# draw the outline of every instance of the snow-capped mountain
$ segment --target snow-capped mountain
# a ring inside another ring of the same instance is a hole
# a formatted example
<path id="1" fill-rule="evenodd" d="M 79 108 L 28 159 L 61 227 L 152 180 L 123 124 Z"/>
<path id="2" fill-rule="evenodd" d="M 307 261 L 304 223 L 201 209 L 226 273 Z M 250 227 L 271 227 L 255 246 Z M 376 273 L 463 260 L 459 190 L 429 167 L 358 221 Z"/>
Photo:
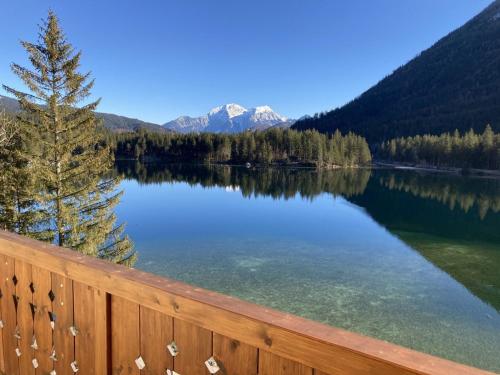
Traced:
<path id="1" fill-rule="evenodd" d="M 208 116 L 204 116 L 195 118 L 187 116 L 182 116 L 174 120 L 169 122 L 163 125 L 164 128 L 174 131 L 182 133 L 197 132 L 202 131 L 208 124 Z"/>
<path id="2" fill-rule="evenodd" d="M 226 133 L 236 133 L 251 130 L 263 130 L 274 126 L 289 127 L 294 122 L 274 112 L 269 106 L 260 106 L 255 108 L 247 109 L 237 104 L 227 104 L 212 109 L 207 115 L 195 118 L 187 116 L 182 116 L 163 125 L 165 128 L 182 133 L 199 132 Z"/>

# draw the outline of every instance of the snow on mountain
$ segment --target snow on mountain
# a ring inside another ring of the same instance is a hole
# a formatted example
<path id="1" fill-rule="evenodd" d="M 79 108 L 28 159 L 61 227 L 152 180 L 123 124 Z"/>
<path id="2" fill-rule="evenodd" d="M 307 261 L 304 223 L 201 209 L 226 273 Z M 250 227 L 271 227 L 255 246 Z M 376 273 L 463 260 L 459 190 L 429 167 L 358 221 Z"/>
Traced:
<path id="1" fill-rule="evenodd" d="M 237 104 L 232 103 L 213 108 L 207 115 L 195 118 L 187 116 L 182 116 L 163 125 L 165 128 L 182 133 L 199 132 L 226 133 L 236 133 L 251 130 L 263 130 L 274 126 L 287 127 L 291 126 L 292 122 L 285 117 L 280 115 L 275 112 L 268 106 L 260 106 L 255 108 L 247 109 Z"/>
<path id="2" fill-rule="evenodd" d="M 226 117 L 231 118 L 238 116 L 246 112 L 247 110 L 243 107 L 237 104 L 231 103 L 214 108 L 209 112 L 208 116 L 222 116 Z"/>
<path id="3" fill-rule="evenodd" d="M 208 123 L 208 116 L 203 116 L 195 118 L 187 116 L 181 116 L 175 120 L 168 122 L 162 126 L 165 128 L 178 132 L 183 133 L 198 132 L 202 131 L 207 127 Z"/>

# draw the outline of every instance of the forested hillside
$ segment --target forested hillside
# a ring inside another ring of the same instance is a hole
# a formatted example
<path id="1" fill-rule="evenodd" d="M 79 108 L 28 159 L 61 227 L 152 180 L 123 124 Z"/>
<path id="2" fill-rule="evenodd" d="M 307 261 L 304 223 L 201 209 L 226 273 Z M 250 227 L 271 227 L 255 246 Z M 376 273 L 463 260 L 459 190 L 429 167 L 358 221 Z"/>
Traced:
<path id="1" fill-rule="evenodd" d="M 168 130 L 159 125 L 123 116 L 113 114 L 96 112 L 96 117 L 102 120 L 103 125 L 108 129 L 113 131 L 120 132 L 134 131 L 138 129 L 145 129 L 151 131 L 164 132 L 168 132 Z M 19 103 L 16 99 L 0 95 L 0 110 L 4 110 L 8 113 L 15 113 L 20 110 Z"/>
<path id="2" fill-rule="evenodd" d="M 315 131 L 300 132 L 281 129 L 272 129 L 264 132 L 248 132 L 237 134 L 213 134 L 209 133 L 195 134 L 178 134 L 174 133 L 164 134 L 141 131 L 133 133 L 109 134 L 109 142 L 114 145 L 115 153 L 118 158 L 146 160 L 187 161 L 196 161 L 222 163 L 294 164 L 305 164 L 319 166 L 333 166 L 352 167 L 369 164 L 371 160 L 371 154 L 365 139 L 350 133 L 344 136 L 338 131 L 333 136 L 328 136 Z"/>
<path id="3" fill-rule="evenodd" d="M 352 131 L 367 138 L 370 144 L 398 137 L 422 134 L 439 134 L 457 129 L 463 133 L 471 128 L 481 133 L 489 123 L 496 132 L 500 130 L 500 0 L 496 0 L 485 10 L 462 27 L 442 39 L 433 46 L 383 80 L 350 103 L 338 109 L 298 121 L 293 127 L 301 130 L 314 128 L 322 132 L 332 132 L 338 129 L 344 132 Z"/>

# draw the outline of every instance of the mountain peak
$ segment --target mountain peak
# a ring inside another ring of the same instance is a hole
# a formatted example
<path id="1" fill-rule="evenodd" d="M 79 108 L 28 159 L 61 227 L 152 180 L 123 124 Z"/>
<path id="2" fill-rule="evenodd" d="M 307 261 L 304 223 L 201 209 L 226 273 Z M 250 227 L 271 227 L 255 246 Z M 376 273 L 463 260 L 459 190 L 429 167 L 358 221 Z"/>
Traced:
<path id="1" fill-rule="evenodd" d="M 192 118 L 188 116 L 182 116 L 177 119 L 164 124 L 165 128 L 183 133 L 196 132 L 231 133 L 236 133 L 255 129 L 263 130 L 275 126 L 287 127 L 292 125 L 287 118 L 276 113 L 272 110 L 270 106 L 264 105 L 249 109 L 235 103 L 229 103 L 211 109 L 207 115 L 196 118 Z"/>
<path id="2" fill-rule="evenodd" d="M 221 106 L 216 107 L 211 110 L 210 111 L 208 115 L 211 116 L 215 115 L 222 112 L 227 114 L 229 118 L 232 118 L 238 116 L 247 111 L 245 108 L 237 104 L 233 103 L 229 103 Z"/>
<path id="3" fill-rule="evenodd" d="M 259 106 L 255 107 L 255 111 L 256 113 L 265 112 L 273 112 L 273 111 L 270 106 L 264 105 L 266 106 Z"/>
<path id="4" fill-rule="evenodd" d="M 262 120 L 273 121 L 279 121 L 284 122 L 288 120 L 287 117 L 282 116 L 273 111 L 271 107 L 266 105 L 262 106 L 258 106 L 252 109 L 251 111 L 254 119 L 258 118 Z"/>

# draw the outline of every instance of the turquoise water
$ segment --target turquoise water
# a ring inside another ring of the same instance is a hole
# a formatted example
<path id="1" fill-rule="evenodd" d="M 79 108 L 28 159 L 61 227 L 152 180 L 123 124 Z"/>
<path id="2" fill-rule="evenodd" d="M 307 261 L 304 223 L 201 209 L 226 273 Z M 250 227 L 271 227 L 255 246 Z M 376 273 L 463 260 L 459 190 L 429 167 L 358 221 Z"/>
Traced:
<path id="1" fill-rule="evenodd" d="M 135 243 L 140 257 L 136 267 L 335 326 L 375 337 L 460 362 L 500 372 L 500 183 L 494 180 L 476 179 L 402 171 L 324 171 L 281 169 L 254 169 L 176 165 L 164 166 L 120 164 L 117 169 L 127 178 L 122 183 L 125 195 L 117 211 L 120 220 L 127 222 L 127 232 Z"/>

